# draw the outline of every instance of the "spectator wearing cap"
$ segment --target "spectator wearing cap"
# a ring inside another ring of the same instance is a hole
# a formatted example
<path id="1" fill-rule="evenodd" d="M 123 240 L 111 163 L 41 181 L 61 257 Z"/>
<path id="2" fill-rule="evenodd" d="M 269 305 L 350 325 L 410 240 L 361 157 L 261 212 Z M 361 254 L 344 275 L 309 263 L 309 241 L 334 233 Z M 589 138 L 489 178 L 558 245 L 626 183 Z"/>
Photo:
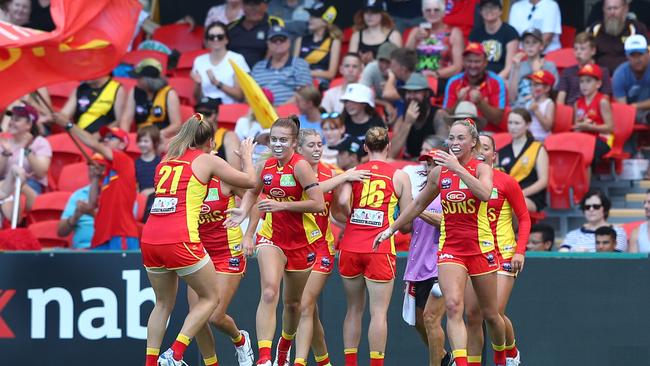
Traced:
<path id="1" fill-rule="evenodd" d="M 97 133 L 102 126 L 115 126 L 122 118 L 127 100 L 127 93 L 120 83 L 113 79 L 110 75 L 106 75 L 99 78 L 83 82 L 71 94 L 60 112 L 69 120 L 73 120 L 79 127 L 91 133 Z"/>
<path id="2" fill-rule="evenodd" d="M 462 54 L 464 47 L 463 32 L 457 27 L 450 27 L 443 22 L 446 5 L 444 0 L 422 0 L 422 14 L 425 21 L 410 32 L 405 47 L 416 51 L 418 60 L 416 69 L 425 75 L 434 77 L 439 80 L 439 90 L 434 92 L 443 91 L 447 79 L 461 71 L 462 67 Z"/>
<path id="3" fill-rule="evenodd" d="M 349 53 L 343 57 L 339 70 L 343 80 L 342 84 L 330 88 L 324 92 L 321 107 L 328 112 L 336 112 L 341 113 L 344 108 L 343 104 L 340 99 L 349 84 L 358 82 L 363 70 L 363 65 L 358 54 L 354 53 Z"/>
<path id="4" fill-rule="evenodd" d="M 270 28 L 277 25 L 281 26 L 285 25 L 283 19 L 273 16 L 268 15 L 268 0 L 243 0 L 243 10 L 244 16 L 228 25 L 229 50 L 240 54 L 245 58 L 247 65 L 255 65 L 266 57 L 268 49 L 267 41 L 268 39 L 267 34 Z"/>
<path id="5" fill-rule="evenodd" d="M 498 127 L 506 107 L 507 93 L 505 83 L 497 74 L 487 70 L 487 58 L 483 46 L 479 43 L 469 43 L 463 54 L 463 63 L 464 71 L 450 78 L 446 86 L 444 95 L 443 106 L 449 113 L 453 113 L 460 101 L 469 101 L 476 105 L 479 115 L 489 121 L 485 128 L 489 131 L 499 131 Z"/>
<path id="6" fill-rule="evenodd" d="M 205 46 L 211 52 L 198 56 L 194 61 L 193 68 L 190 75 L 197 85 L 195 90 L 201 92 L 196 95 L 197 100 L 205 97 L 220 101 L 221 104 L 225 104 L 240 103 L 243 99 L 244 95 L 235 76 L 234 70 L 230 63 L 232 61 L 245 72 L 249 73 L 250 69 L 243 56 L 226 48 L 229 42 L 227 30 L 227 26 L 223 23 L 218 22 L 209 24 L 204 31 Z"/>
<path id="7" fill-rule="evenodd" d="M 614 73 L 613 82 L 613 94 L 616 101 L 621 103 L 634 105 L 637 110 L 637 121 L 641 123 L 650 123 L 650 55 L 646 38 L 640 35 L 635 35 L 630 37 L 626 40 L 625 47 L 627 57 L 627 61 L 620 65 Z"/>
<path id="8" fill-rule="evenodd" d="M 364 143 L 360 140 L 347 134 L 340 143 L 330 148 L 337 151 L 338 151 L 337 160 L 337 166 L 344 171 L 355 167 L 360 164 L 365 154 L 363 147 Z"/>
<path id="9" fill-rule="evenodd" d="M 227 128 L 218 126 L 218 119 L 220 103 L 212 99 L 204 98 L 194 107 L 195 112 L 203 114 L 205 120 L 214 125 L 215 129 L 214 142 L 214 147 L 213 151 L 218 156 L 227 161 L 232 166 L 237 168 L 241 167 L 241 161 L 239 157 L 235 152 L 239 150 L 240 145 L 240 141 L 235 132 L 231 131 Z"/>
<path id="10" fill-rule="evenodd" d="M 308 32 L 305 36 L 297 38 L 294 44 L 294 57 L 299 57 L 305 60 L 309 64 L 312 78 L 322 80 L 330 80 L 336 77 L 340 57 L 341 49 L 342 32 L 334 23 L 338 12 L 334 6 L 327 6 L 320 2 L 311 7 L 306 10 L 309 14 L 308 28 Z"/>
<path id="11" fill-rule="evenodd" d="M 160 129 L 162 140 L 166 141 L 175 135 L 181 125 L 180 102 L 178 95 L 162 75 L 162 65 L 156 60 L 152 58 L 146 58 L 135 67 L 135 75 L 137 79 L 137 85 L 131 90 L 127 99 L 126 107 L 120 123 L 120 128 L 125 131 L 131 131 L 134 120 L 137 128 L 149 125 L 154 125 Z M 162 146 L 166 146 L 165 141 Z"/>
<path id="12" fill-rule="evenodd" d="M 396 114 L 387 113 L 386 116 L 390 124 L 399 116 L 403 115 L 405 111 L 405 106 L 398 89 L 405 84 L 410 77 L 415 71 L 418 59 L 415 51 L 407 48 L 398 48 L 391 53 L 390 68 L 388 73 L 388 77 L 383 87 L 382 98 L 388 102 L 392 102 L 397 112 Z"/>
<path id="13" fill-rule="evenodd" d="M 118 128 L 105 126 L 99 130 L 100 140 L 98 141 L 94 136 L 79 128 L 59 113 L 54 113 L 54 122 L 63 127 L 74 137 L 95 152 L 95 164 L 100 164 L 104 166 L 101 177 L 94 174 L 89 195 L 89 206 L 96 209 L 94 234 L 91 243 L 91 248 L 103 250 L 118 250 L 135 249 L 139 248 L 138 230 L 133 212 L 137 190 L 135 164 L 133 160 L 125 151 L 130 142 L 127 132 Z"/>
<path id="14" fill-rule="evenodd" d="M 239 19 L 244 15 L 243 6 L 243 0 L 227 0 L 222 4 L 213 6 L 209 9 L 205 19 L 204 26 L 206 28 L 211 24 L 216 22 L 220 22 L 224 24 L 229 24 Z"/>
<path id="15" fill-rule="evenodd" d="M 268 0 L 268 13 L 271 15 L 284 20 L 284 26 L 290 34 L 292 38 L 303 36 L 307 34 L 309 15 L 307 8 L 314 0 Z"/>
<path id="16" fill-rule="evenodd" d="M 517 53 L 519 46 L 519 36 L 515 28 L 509 24 L 502 21 L 502 16 L 503 12 L 501 0 L 481 0 L 480 5 L 480 14 L 484 25 L 475 27 L 469 35 L 469 41 L 481 43 L 485 49 L 488 61 L 488 70 L 496 73 L 503 78 L 507 79 L 511 70 L 513 57 Z"/>
<path id="17" fill-rule="evenodd" d="M 555 81 L 559 79 L 557 69 L 554 63 L 545 60 L 542 53 L 544 48 L 543 41 L 543 35 L 539 29 L 531 29 L 524 32 L 522 39 L 523 48 L 524 52 L 517 53 L 513 59 L 513 63 L 508 82 L 508 87 L 511 106 L 525 108 L 528 101 L 532 95 L 532 85 L 530 80 L 527 76 L 540 70 L 546 70 L 552 73 Z"/>
<path id="18" fill-rule="evenodd" d="M 562 22 L 560 9 L 557 3 L 553 0 L 522 0 L 513 4 L 510 10 L 508 23 L 515 28 L 520 36 L 524 37 L 524 32 L 530 29 L 538 29 L 541 33 L 542 51 L 547 53 L 561 48 L 560 37 L 562 30 Z"/>
<path id="19" fill-rule="evenodd" d="M 384 122 L 375 110 L 375 103 L 373 94 L 370 88 L 362 84 L 355 83 L 348 85 L 346 90 L 341 99 L 344 104 L 344 111 L 342 116 L 347 134 L 363 142 L 366 132 L 372 127 L 386 127 Z"/>
<path id="20" fill-rule="evenodd" d="M 454 110 L 452 115 L 448 115 L 444 117 L 447 125 L 445 129 L 447 132 L 450 127 L 454 122 L 468 118 L 474 120 L 479 130 L 482 130 L 486 125 L 486 120 L 478 115 L 478 110 L 475 104 L 469 101 L 460 101 Z M 448 135 L 441 133 L 440 135 L 445 139 Z"/>
<path id="21" fill-rule="evenodd" d="M 526 108 L 532 116 L 532 122 L 529 129 L 535 139 L 543 142 L 553 129 L 555 112 L 555 105 L 550 96 L 553 86 L 555 83 L 555 78 L 552 73 L 546 70 L 539 70 L 526 76 L 532 82 L 531 91 L 531 97 L 526 103 Z"/>
<path id="22" fill-rule="evenodd" d="M 602 83 L 602 71 L 597 64 L 587 64 L 581 68 L 578 74 L 580 81 L 580 87 L 582 95 L 576 102 L 574 106 L 575 115 L 573 128 L 575 131 L 589 133 L 596 136 L 594 159 L 594 163 L 598 162 L 602 156 L 609 152 L 614 140 L 613 131 L 614 125 L 610 101 L 608 96 L 603 94 L 598 91 Z"/>
<path id="23" fill-rule="evenodd" d="M 419 73 L 413 73 L 406 83 L 399 89 L 408 108 L 404 116 L 399 118 L 395 125 L 389 153 L 391 158 L 399 158 L 401 154 L 407 159 L 414 159 L 420 156 L 425 137 L 431 135 L 448 133 L 445 122 L 446 111 L 440 107 L 431 104 L 430 100 L 434 93 L 429 87 L 428 82 L 425 76 Z"/>
<path id="24" fill-rule="evenodd" d="M 27 180 L 21 192 L 26 196 L 26 210 L 30 209 L 36 197 L 44 191 L 48 183 L 47 177 L 52 155 L 52 150 L 48 141 L 43 137 L 39 135 L 37 123 L 39 116 L 35 108 L 29 105 L 15 105 L 6 113 L 10 118 L 5 135 L 0 138 L 0 178 L 6 179 L 13 167 L 18 165 L 21 149 L 24 149 L 23 170 Z M 13 203 L 4 203 L 10 205 Z"/>
<path id="25" fill-rule="evenodd" d="M 580 92 L 578 72 L 581 68 L 587 64 L 595 64 L 594 57 L 596 53 L 596 46 L 594 37 L 590 34 L 586 32 L 582 32 L 575 36 L 574 45 L 574 53 L 578 64 L 568 67 L 563 70 L 557 87 L 558 91 L 556 102 L 559 104 L 563 104 L 572 106 L 580 96 Z M 610 71 L 605 67 L 601 67 L 603 74 L 602 85 L 599 91 L 608 95 L 612 95 L 611 75 Z"/>
<path id="26" fill-rule="evenodd" d="M 613 71 L 620 65 L 626 61 L 625 41 L 629 37 L 635 35 L 647 36 L 648 31 L 645 25 L 638 21 L 628 17 L 629 11 L 628 0 L 605 0 L 603 3 L 603 20 L 596 23 L 590 26 L 587 31 L 594 36 L 597 50 L 595 58 L 597 63 L 601 66 L 607 67 L 608 70 Z"/>
<path id="27" fill-rule="evenodd" d="M 368 64 L 376 58 L 379 47 L 386 42 L 390 42 L 401 48 L 402 44 L 402 38 L 390 16 L 387 12 L 385 0 L 364 0 L 364 5 L 354 16 L 354 31 L 351 37 L 349 47 L 349 52 L 358 52 L 363 63 Z"/>
<path id="28" fill-rule="evenodd" d="M 529 241 L 527 245 L 527 251 L 551 251 L 553 247 L 555 240 L 555 234 L 553 228 L 548 225 L 542 224 L 537 224 L 532 226 L 530 232 Z"/>
<path id="29" fill-rule="evenodd" d="M 291 44 L 289 38 L 289 34 L 286 29 L 280 26 L 273 26 L 268 33 L 269 58 L 261 61 L 254 65 L 251 76 L 256 80 L 260 87 L 268 88 L 273 93 L 275 101 L 275 105 L 281 105 L 289 102 L 292 98 L 296 90 L 304 86 L 313 84 L 308 63 L 303 59 L 291 56 L 289 51 Z"/>
<path id="30" fill-rule="evenodd" d="M 389 115 L 396 115 L 392 102 L 387 101 L 383 99 L 383 89 L 388 79 L 390 67 L 391 55 L 398 47 L 389 41 L 380 46 L 377 52 L 377 59 L 367 64 L 364 68 L 361 76 L 360 83 L 370 87 L 373 91 L 376 98 L 376 103 L 384 107 L 385 113 Z"/>

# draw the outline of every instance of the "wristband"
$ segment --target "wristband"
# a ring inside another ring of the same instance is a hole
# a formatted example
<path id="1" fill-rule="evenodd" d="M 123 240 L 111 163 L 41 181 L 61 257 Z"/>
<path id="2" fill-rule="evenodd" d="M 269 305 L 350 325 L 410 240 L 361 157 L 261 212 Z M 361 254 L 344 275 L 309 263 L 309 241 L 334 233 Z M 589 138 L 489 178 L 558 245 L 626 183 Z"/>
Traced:
<path id="1" fill-rule="evenodd" d="M 65 130 L 68 131 L 73 128 L 74 124 L 72 122 L 68 122 L 65 126 Z"/>
<path id="2" fill-rule="evenodd" d="M 304 187 L 303 190 L 304 191 L 305 191 L 311 188 L 318 186 L 320 184 L 317 182 L 310 184 Z"/>

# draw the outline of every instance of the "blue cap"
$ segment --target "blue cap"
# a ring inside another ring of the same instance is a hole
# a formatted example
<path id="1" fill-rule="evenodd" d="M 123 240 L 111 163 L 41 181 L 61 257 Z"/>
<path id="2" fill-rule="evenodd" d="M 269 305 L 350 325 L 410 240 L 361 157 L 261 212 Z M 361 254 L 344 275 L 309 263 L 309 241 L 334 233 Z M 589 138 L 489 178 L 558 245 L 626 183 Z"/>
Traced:
<path id="1" fill-rule="evenodd" d="M 269 30 L 267 34 L 267 40 L 269 40 L 274 37 L 279 36 L 283 36 L 289 38 L 290 36 L 289 32 L 283 27 L 279 25 L 273 25 Z"/>

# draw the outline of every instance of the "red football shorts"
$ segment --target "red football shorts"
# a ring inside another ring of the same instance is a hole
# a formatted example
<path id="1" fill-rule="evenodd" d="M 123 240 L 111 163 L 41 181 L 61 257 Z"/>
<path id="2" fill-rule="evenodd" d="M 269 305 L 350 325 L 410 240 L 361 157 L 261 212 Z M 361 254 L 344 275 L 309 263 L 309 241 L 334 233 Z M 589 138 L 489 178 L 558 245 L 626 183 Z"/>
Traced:
<path id="1" fill-rule="evenodd" d="M 349 278 L 353 278 L 362 275 L 367 279 L 375 281 L 389 281 L 394 279 L 396 274 L 395 268 L 396 262 L 395 255 L 386 253 L 357 253 L 344 250 L 340 250 L 339 259 L 339 271 L 342 277 Z"/>
<path id="2" fill-rule="evenodd" d="M 314 266 L 311 271 L 324 274 L 330 274 L 334 268 L 335 258 L 333 255 L 325 254 L 317 254 Z"/>
<path id="3" fill-rule="evenodd" d="M 311 244 L 300 248 L 290 249 L 284 249 L 265 237 L 258 235 L 257 242 L 257 249 L 268 246 L 271 247 L 276 248 L 282 252 L 286 258 L 285 271 L 304 271 L 311 270 L 316 260 L 316 252 L 314 246 Z"/>
<path id="4" fill-rule="evenodd" d="M 443 250 L 438 253 L 438 265 L 452 264 L 461 266 L 465 268 L 470 276 L 476 276 L 491 273 L 497 271 L 499 268 L 499 261 L 496 252 L 493 250 L 487 253 L 472 255 L 459 255 L 447 253 Z"/>
<path id="5" fill-rule="evenodd" d="M 164 244 L 154 244 L 141 243 L 141 249 L 144 265 L 149 272 L 155 272 L 176 271 L 181 275 L 185 275 L 190 274 L 201 268 L 209 258 L 207 253 L 201 243 L 182 243 Z"/>
<path id="6" fill-rule="evenodd" d="M 498 274 L 510 276 L 515 277 L 517 277 L 518 273 L 519 272 L 514 271 L 512 264 L 512 256 L 511 254 L 509 258 L 505 259 L 501 253 L 501 252 L 497 251 L 500 266 L 499 267 Z"/>
<path id="7" fill-rule="evenodd" d="M 245 273 L 247 262 L 245 255 L 241 255 L 235 256 L 227 255 L 211 256 L 212 261 L 214 265 L 216 272 L 221 274 L 242 275 Z"/>

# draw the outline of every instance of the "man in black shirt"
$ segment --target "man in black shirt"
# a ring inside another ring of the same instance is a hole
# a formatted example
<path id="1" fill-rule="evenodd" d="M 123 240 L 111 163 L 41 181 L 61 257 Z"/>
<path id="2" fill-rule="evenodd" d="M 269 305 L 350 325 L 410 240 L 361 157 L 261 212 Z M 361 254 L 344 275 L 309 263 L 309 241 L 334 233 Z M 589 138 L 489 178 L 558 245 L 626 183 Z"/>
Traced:
<path id="1" fill-rule="evenodd" d="M 229 49 L 234 52 L 241 54 L 251 68 L 258 62 L 265 58 L 267 53 L 267 33 L 270 27 L 276 25 L 284 26 L 284 21 L 280 18 L 269 16 L 267 12 L 268 6 L 268 0 L 243 0 L 244 16 L 230 24 L 228 29 Z"/>

